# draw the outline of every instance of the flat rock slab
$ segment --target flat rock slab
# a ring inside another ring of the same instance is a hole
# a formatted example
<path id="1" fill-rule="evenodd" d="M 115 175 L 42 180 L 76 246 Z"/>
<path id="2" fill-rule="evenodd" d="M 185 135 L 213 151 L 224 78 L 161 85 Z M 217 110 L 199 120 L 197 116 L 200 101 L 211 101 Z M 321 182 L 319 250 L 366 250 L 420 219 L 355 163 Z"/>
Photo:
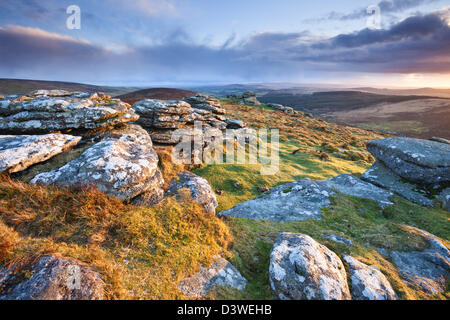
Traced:
<path id="1" fill-rule="evenodd" d="M 391 285 L 385 276 L 381 272 L 380 270 L 372 266 L 365 264 L 350 256 L 344 256 L 344 260 L 347 262 L 349 269 L 350 277 L 352 285 L 352 298 L 356 300 L 397 300 L 397 297 Z"/>
<path id="2" fill-rule="evenodd" d="M 280 233 L 274 243 L 270 257 L 269 278 L 271 287 L 276 297 L 282 300 L 350 300 L 350 295 L 345 268 L 342 262 L 336 254 L 307 235 L 291 233 Z"/>
<path id="3" fill-rule="evenodd" d="M 22 277 L 18 279 L 12 269 L 0 268 L 0 300 L 102 300 L 104 297 L 104 289 L 105 285 L 99 274 L 88 266 L 74 259 L 58 257 L 53 255 L 48 255 L 40 258 L 37 262 L 33 264 L 28 272 L 31 276 L 27 278 Z"/>
<path id="4" fill-rule="evenodd" d="M 10 135 L 0 136 L 0 172 L 5 172 L 12 173 L 21 171 L 29 167 L 34 164 L 45 161 L 75 145 L 81 140 L 81 137 L 61 134 L 49 134 L 33 136 L 22 135 L 14 136 Z"/>
<path id="5" fill-rule="evenodd" d="M 297 221 L 309 219 L 321 219 L 321 209 L 330 205 L 329 195 L 334 193 L 329 187 L 317 181 L 313 181 L 309 179 L 304 179 L 276 187 L 254 199 L 241 203 L 230 209 L 219 213 L 220 216 L 240 217 L 250 219 L 260 219 L 276 221 Z"/>
<path id="6" fill-rule="evenodd" d="M 69 187 L 90 186 L 95 186 L 101 191 L 114 196 L 122 200 L 129 200 L 148 190 L 155 182 L 151 180 L 157 170 L 158 156 L 153 148 L 151 139 L 147 132 L 138 125 L 129 125 L 122 129 L 108 133 L 103 140 L 97 143 L 85 151 L 77 158 L 58 169 L 36 175 L 30 182 L 36 184 L 52 184 Z"/>
<path id="7" fill-rule="evenodd" d="M 336 190 L 345 194 L 375 200 L 382 207 L 392 204 L 388 199 L 391 193 L 350 175 L 341 175 L 331 179 L 315 181 L 309 179 L 305 179 L 281 185 L 270 190 L 254 199 L 241 203 L 230 209 L 219 213 L 220 216 L 240 217 L 250 219 L 260 219 L 276 221 L 299 221 L 309 219 L 321 219 L 321 209 L 327 207 L 331 204 L 329 197 Z"/>
<path id="8" fill-rule="evenodd" d="M 380 188 L 372 184 L 357 178 L 349 174 L 343 174 L 327 180 L 320 181 L 330 188 L 338 191 L 344 194 L 360 197 L 361 198 L 370 199 L 378 202 L 379 206 L 383 208 L 389 205 L 394 204 L 388 198 L 394 194 L 386 190 Z"/>
<path id="9" fill-rule="evenodd" d="M 441 183 L 450 181 L 450 146 L 449 144 L 426 140 L 407 138 L 388 138 L 384 139 L 372 140 L 367 143 L 367 148 L 373 155 L 377 159 L 383 162 L 389 168 L 398 175 L 410 181 L 421 183 L 430 184 Z"/>
<path id="10" fill-rule="evenodd" d="M 394 251 L 390 252 L 390 256 L 407 283 L 421 287 L 424 291 L 430 294 L 436 294 L 444 292 L 450 279 L 450 252 L 439 238 L 425 231 L 409 226 L 404 226 L 410 231 L 418 234 L 426 238 L 430 244 L 430 248 L 423 251 L 416 251 L 406 252 Z"/>
<path id="11" fill-rule="evenodd" d="M 361 177 L 362 180 L 369 182 L 377 186 L 387 189 L 408 200 L 423 206 L 433 206 L 433 201 L 426 197 L 425 191 L 421 190 L 420 187 L 413 183 L 408 182 L 398 176 L 381 162 L 377 160 L 372 167 L 364 173 Z"/>
<path id="12" fill-rule="evenodd" d="M 89 130 L 107 127 L 112 127 L 119 124 L 138 120 L 139 116 L 135 114 L 130 105 L 117 99 L 111 99 L 108 95 L 70 92 L 58 90 L 38 90 L 41 92 L 32 92 L 26 96 L 22 96 L 12 100 L 5 100 L 0 103 L 0 133 L 26 134 L 47 133 L 63 130 Z"/>
<path id="13" fill-rule="evenodd" d="M 218 259 L 212 263 L 208 268 L 201 267 L 199 272 L 193 275 L 192 277 L 184 279 L 178 284 L 179 291 L 190 297 L 203 297 L 207 295 L 210 290 L 217 286 L 229 286 L 238 290 L 245 290 L 247 283 L 247 281 L 234 266 L 224 259 Z"/>
<path id="14" fill-rule="evenodd" d="M 167 196 L 175 196 L 179 195 L 180 189 L 188 188 L 190 192 L 190 198 L 198 203 L 203 206 L 205 212 L 209 214 L 215 214 L 215 209 L 218 204 L 216 197 L 212 189 L 207 180 L 196 175 L 190 172 L 180 172 L 177 176 L 177 178 L 174 178 L 167 192 Z"/>

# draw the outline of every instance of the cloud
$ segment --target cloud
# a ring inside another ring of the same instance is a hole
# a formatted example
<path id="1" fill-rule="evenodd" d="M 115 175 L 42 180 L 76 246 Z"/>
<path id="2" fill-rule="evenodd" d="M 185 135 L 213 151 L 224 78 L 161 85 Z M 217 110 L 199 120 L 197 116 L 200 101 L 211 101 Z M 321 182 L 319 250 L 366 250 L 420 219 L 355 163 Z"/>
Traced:
<path id="1" fill-rule="evenodd" d="M 173 0 L 134 0 L 133 3 L 136 10 L 149 16 L 156 16 L 161 14 L 170 15 L 177 14 L 178 12 Z M 123 1 L 124 0 L 119 0 L 125 8 L 130 8 L 129 0 Z"/>
<path id="2" fill-rule="evenodd" d="M 441 0 L 382 0 L 377 4 L 380 9 L 381 14 L 389 14 L 401 12 L 413 8 L 423 5 L 433 3 Z M 347 14 L 334 11 L 331 12 L 324 17 L 318 20 L 341 20 L 339 21 L 355 20 L 367 17 L 368 15 L 366 7 L 357 9 L 352 12 Z"/>
<path id="3" fill-rule="evenodd" d="M 142 81 L 152 82 L 239 81 L 282 81 L 296 79 L 301 75 L 310 75 L 334 73 L 450 73 L 450 7 L 442 11 L 409 17 L 385 30 L 372 30 L 366 29 L 350 34 L 342 34 L 326 40 L 309 32 L 287 33 L 268 32 L 253 34 L 244 40 L 236 41 L 233 35 L 222 46 L 212 47 L 206 44 L 194 43 L 183 30 L 174 30 L 172 35 L 155 44 L 135 48 L 117 44 L 107 47 L 99 46 L 86 41 L 37 29 L 12 26 L 0 28 L 0 43 L 7 45 L 0 47 L 0 75 L 12 77 L 35 78 L 87 82 L 112 82 L 126 84 Z"/>

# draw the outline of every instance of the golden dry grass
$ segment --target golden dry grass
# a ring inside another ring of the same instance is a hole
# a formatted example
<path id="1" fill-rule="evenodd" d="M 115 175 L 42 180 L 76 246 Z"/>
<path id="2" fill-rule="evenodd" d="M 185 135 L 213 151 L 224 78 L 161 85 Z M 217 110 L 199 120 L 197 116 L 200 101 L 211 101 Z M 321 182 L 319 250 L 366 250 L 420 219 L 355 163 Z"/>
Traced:
<path id="1" fill-rule="evenodd" d="M 36 186 L 13 180 L 7 176 L 1 176 L 0 183 L 0 263 L 5 266 L 30 263 L 42 255 L 51 253 L 78 259 L 90 265 L 101 274 L 106 283 L 107 299 L 170 299 L 183 298 L 175 286 L 183 278 L 197 272 L 201 264 L 208 265 L 216 254 L 229 255 L 227 248 L 232 239 L 228 227 L 217 217 L 205 214 L 202 207 L 192 202 L 179 203 L 174 199 L 166 199 L 160 206 L 149 208 L 127 205 L 92 188 L 77 191 L 61 188 Z"/>

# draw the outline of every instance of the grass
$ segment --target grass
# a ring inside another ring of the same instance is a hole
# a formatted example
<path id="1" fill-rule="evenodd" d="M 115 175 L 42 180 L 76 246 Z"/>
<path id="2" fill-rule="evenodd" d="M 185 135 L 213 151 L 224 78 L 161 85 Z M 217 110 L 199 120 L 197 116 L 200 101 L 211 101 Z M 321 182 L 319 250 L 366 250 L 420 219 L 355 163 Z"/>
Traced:
<path id="1" fill-rule="evenodd" d="M 2 176 L 0 182 L 0 264 L 8 266 L 18 263 L 17 272 L 27 269 L 27 265 L 42 255 L 51 253 L 78 259 L 90 265 L 101 274 L 106 283 L 106 298 L 111 299 L 178 299 L 184 296 L 177 290 L 176 285 L 182 278 L 192 275 L 203 265 L 209 265 L 216 254 L 228 255 L 227 246 L 233 240 L 228 228 L 218 217 L 205 214 L 200 206 L 194 203 L 179 203 L 170 197 L 157 207 L 150 208 L 127 205 L 94 189 L 85 189 L 80 192 L 61 188 L 33 186 Z"/>
<path id="2" fill-rule="evenodd" d="M 221 219 L 204 213 L 202 207 L 192 202 L 179 202 L 170 197 L 154 208 L 131 206 L 90 188 L 79 191 L 62 188 L 29 185 L 25 182 L 37 171 L 47 171 L 72 159 L 85 149 L 81 148 L 68 151 L 49 162 L 32 167 L 17 177 L 24 181 L 18 181 L 6 175 L 0 176 L 0 264 L 6 266 L 17 265 L 16 274 L 27 277 L 28 266 L 40 256 L 49 253 L 75 258 L 92 266 L 106 280 L 106 299 L 177 299 L 186 298 L 175 288 L 178 281 L 198 271 L 201 265 L 207 266 L 217 254 L 221 254 L 232 262 L 249 282 L 245 291 L 221 287 L 213 290 L 207 298 L 218 299 L 274 299 L 268 283 L 269 256 L 274 240 L 280 232 L 298 232 L 308 234 L 341 256 L 347 253 L 366 263 L 377 266 L 387 277 L 401 299 L 449 299 L 448 293 L 434 297 L 425 294 L 418 289 L 406 286 L 393 263 L 375 251 L 377 247 L 392 250 L 422 250 L 429 244 L 419 235 L 404 228 L 404 224 L 418 227 L 447 240 L 450 234 L 449 213 L 439 208 L 424 208 L 398 197 L 391 198 L 395 205 L 381 210 L 376 202 L 338 194 L 332 197 L 332 205 L 323 211 L 323 219 L 284 223 L 225 217 Z M 330 124 L 321 120 L 271 110 L 264 105 L 255 107 L 233 105 L 224 102 L 229 118 L 242 119 L 254 128 L 274 127 L 280 130 L 280 171 L 275 175 L 264 176 L 260 174 L 261 165 L 210 165 L 197 167 L 194 172 L 207 179 L 214 190 L 224 191 L 218 196 L 218 212 L 259 195 L 264 188 L 304 178 L 325 179 L 344 173 L 359 175 L 375 161 L 365 149 L 365 141 L 383 137 L 375 132 Z M 160 160 L 159 167 L 167 183 L 181 170 L 192 169 L 171 162 L 170 148 L 156 147 Z M 344 236 L 353 241 L 355 245 L 350 248 L 323 238 L 326 233 Z"/>
<path id="3" fill-rule="evenodd" d="M 332 206 L 323 211 L 323 219 L 283 223 L 268 221 L 225 217 L 224 221 L 230 228 L 235 239 L 231 249 L 233 256 L 231 261 L 249 281 L 246 290 L 241 292 L 230 288 L 219 287 L 210 293 L 210 298 L 223 299 L 273 299 L 268 276 L 270 251 L 274 240 L 280 232 L 296 232 L 308 234 L 335 252 L 339 255 L 349 254 L 368 264 L 378 267 L 387 277 L 400 299 L 449 299 L 448 294 L 436 296 L 425 295 L 419 288 L 410 288 L 402 281 L 398 271 L 391 261 L 379 254 L 375 248 L 383 248 L 391 250 L 423 250 L 428 246 L 428 242 L 420 236 L 404 229 L 403 224 L 412 225 L 430 232 L 444 239 L 450 239 L 449 213 L 438 208 L 424 208 L 398 197 L 393 197 L 394 205 L 381 210 L 377 203 L 373 201 L 338 194 L 332 198 Z M 193 170 L 198 174 L 207 179 L 214 189 L 224 190 L 223 194 L 217 196 L 219 202 L 218 211 L 229 209 L 238 203 L 248 200 L 260 194 L 259 187 L 265 186 L 270 187 L 307 177 L 314 179 L 323 179 L 332 177 L 342 173 L 361 174 L 375 161 L 365 148 L 365 141 L 383 137 L 374 132 L 329 124 L 317 119 L 307 118 L 301 115 L 287 115 L 282 112 L 267 110 L 263 106 L 259 108 L 224 104 L 230 117 L 243 120 L 255 128 L 266 127 L 268 123 L 280 130 L 280 172 L 273 176 L 260 176 L 260 165 L 209 165 Z M 326 234 L 334 234 L 344 236 L 353 241 L 355 245 L 351 248 L 322 238 Z M 239 182 L 239 189 L 232 185 L 235 181 Z"/>
<path id="4" fill-rule="evenodd" d="M 362 174 L 375 161 L 365 148 L 365 141 L 383 137 L 376 133 L 360 129 L 334 125 L 321 120 L 298 115 L 286 114 L 280 111 L 275 111 L 264 105 L 254 107 L 228 104 L 226 100 L 222 100 L 222 105 L 227 111 L 228 117 L 243 120 L 253 128 L 272 128 L 279 129 L 280 141 L 279 153 L 280 157 L 280 165 L 279 172 L 275 175 L 260 175 L 261 164 L 250 165 L 228 164 L 215 164 L 202 166 L 192 171 L 208 180 L 214 190 L 220 190 L 224 191 L 221 195 L 217 195 L 219 203 L 217 210 L 220 211 L 228 209 L 239 203 L 255 197 L 261 193 L 260 187 L 273 187 L 277 185 L 305 178 L 318 179 L 326 179 L 342 173 Z M 234 187 L 233 182 L 239 182 L 239 188 Z"/>
<path id="5" fill-rule="evenodd" d="M 368 122 L 364 122 L 358 123 L 358 126 L 362 128 L 374 130 L 385 130 L 393 132 L 408 133 L 408 132 L 419 133 L 424 133 L 428 131 L 428 130 L 421 122 L 417 121 L 399 121 L 401 120 L 396 121 L 384 121 Z"/>
<path id="6" fill-rule="evenodd" d="M 450 227 L 448 223 L 449 213 L 440 209 L 428 209 L 413 204 L 398 197 L 393 198 L 395 205 L 387 208 L 382 213 L 376 202 L 339 194 L 332 197 L 332 205 L 323 211 L 323 220 L 310 220 L 298 222 L 281 223 L 261 220 L 251 220 L 240 218 L 225 218 L 225 222 L 230 226 L 235 239 L 231 250 L 233 254 L 232 262 L 250 282 L 245 291 L 240 292 L 229 288 L 216 288 L 210 295 L 219 299 L 274 299 L 269 284 L 269 258 L 274 240 L 280 232 L 295 232 L 307 234 L 326 246 L 339 255 L 349 254 L 356 257 L 363 262 L 378 267 L 382 273 L 386 275 L 400 299 L 446 299 L 450 298 L 448 294 L 444 295 L 432 296 L 425 294 L 419 289 L 409 287 L 402 281 L 398 271 L 391 261 L 378 253 L 376 248 L 405 251 L 414 250 L 422 250 L 428 247 L 428 242 L 422 237 L 403 228 L 403 224 L 411 225 L 428 231 L 445 239 L 450 236 Z M 334 234 L 346 237 L 354 242 L 354 246 L 351 247 L 322 238 L 327 234 Z"/>

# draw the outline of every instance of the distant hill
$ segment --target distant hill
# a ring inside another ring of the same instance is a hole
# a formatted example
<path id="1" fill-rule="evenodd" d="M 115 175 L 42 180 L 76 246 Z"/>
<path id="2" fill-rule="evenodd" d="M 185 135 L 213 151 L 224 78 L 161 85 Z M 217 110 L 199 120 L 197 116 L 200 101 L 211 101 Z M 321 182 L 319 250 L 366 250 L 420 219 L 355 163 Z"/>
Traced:
<path id="1" fill-rule="evenodd" d="M 28 93 L 28 92 L 39 89 L 57 89 L 71 91 L 94 92 L 103 92 L 113 96 L 122 94 L 136 90 L 138 88 L 130 87 L 118 87 L 100 86 L 85 84 L 68 82 L 52 81 L 35 80 L 13 79 L 4 79 L 0 79 L 0 94 Z"/>
<path id="2" fill-rule="evenodd" d="M 389 95 L 383 95 L 365 92 L 353 91 L 335 91 L 317 92 L 310 94 L 299 94 L 287 93 L 286 90 L 278 90 L 267 93 L 257 99 L 264 103 L 277 103 L 292 107 L 299 110 L 313 113 L 319 115 L 324 112 L 345 111 L 362 108 L 379 103 L 394 103 L 406 101 L 434 98 L 430 96 L 419 96 L 413 95 L 409 96 Z"/>
<path id="3" fill-rule="evenodd" d="M 279 103 L 301 111 L 309 112 L 328 121 L 335 123 L 388 132 L 421 138 L 428 138 L 432 136 L 439 136 L 445 138 L 450 138 L 450 99 L 433 97 L 424 95 L 385 95 L 356 91 L 338 91 L 318 92 L 311 94 L 298 94 L 288 93 L 284 90 L 277 90 L 257 98 L 263 103 Z"/>
<path id="4" fill-rule="evenodd" d="M 379 94 L 390 95 L 424 95 L 436 97 L 446 98 L 450 98 L 450 89 L 425 88 L 411 89 L 383 89 L 367 87 L 363 87 L 361 88 L 355 88 L 350 90 L 362 91 Z"/>
<path id="5" fill-rule="evenodd" d="M 120 99 L 131 104 L 137 101 L 145 99 L 150 99 L 173 100 L 178 100 L 183 98 L 183 97 L 195 95 L 197 92 L 188 90 L 168 88 L 148 88 L 150 89 L 145 89 L 132 92 L 115 97 Z"/>

